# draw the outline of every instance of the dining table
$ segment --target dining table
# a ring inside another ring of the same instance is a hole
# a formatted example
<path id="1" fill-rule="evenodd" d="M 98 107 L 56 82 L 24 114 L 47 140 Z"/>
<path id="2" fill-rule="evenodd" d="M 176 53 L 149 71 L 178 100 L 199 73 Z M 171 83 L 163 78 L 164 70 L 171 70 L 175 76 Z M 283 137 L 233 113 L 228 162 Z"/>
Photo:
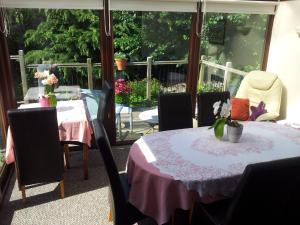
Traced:
<path id="1" fill-rule="evenodd" d="M 129 198 L 129 202 L 146 215 L 153 218 L 160 225 L 168 222 L 176 209 L 191 210 L 196 202 L 201 202 L 204 204 L 209 204 L 224 199 L 232 197 L 246 166 L 249 164 L 275 160 L 300 156 L 300 130 L 270 122 L 249 122 L 243 123 L 244 127 L 242 136 L 238 143 L 230 143 L 225 134 L 222 139 L 215 138 L 213 130 L 203 127 L 173 130 L 159 132 L 144 136 L 139 139 L 131 146 L 128 157 L 127 164 L 127 171 L 128 181 L 130 185 Z"/>
<path id="2" fill-rule="evenodd" d="M 54 89 L 54 93 L 58 101 L 59 100 L 76 100 L 81 99 L 81 90 L 79 85 L 72 85 L 64 86 L 66 85 L 62 85 L 60 86 L 59 86 Z M 39 101 L 39 99 L 40 95 L 44 95 L 44 91 L 45 87 L 43 86 L 39 86 L 41 87 L 30 87 L 24 97 L 24 102 L 27 103 L 34 103 Z"/>
<path id="3" fill-rule="evenodd" d="M 92 135 L 93 131 L 87 118 L 84 103 L 82 100 L 71 100 L 67 101 L 58 101 L 56 107 L 57 111 L 57 115 L 59 135 L 60 141 L 63 143 L 69 143 L 67 142 L 75 143 L 73 142 L 82 144 L 83 148 L 83 161 L 84 179 L 88 179 L 88 147 L 91 146 Z M 7 137 L 5 159 L 7 164 L 13 163 L 15 161 L 14 154 L 14 144 L 10 128 L 8 128 Z M 23 104 L 19 106 L 19 109 L 31 108 L 35 108 L 40 107 L 40 103 L 31 103 L 27 104 Z M 66 150 L 65 145 L 63 150 L 67 151 Z"/>

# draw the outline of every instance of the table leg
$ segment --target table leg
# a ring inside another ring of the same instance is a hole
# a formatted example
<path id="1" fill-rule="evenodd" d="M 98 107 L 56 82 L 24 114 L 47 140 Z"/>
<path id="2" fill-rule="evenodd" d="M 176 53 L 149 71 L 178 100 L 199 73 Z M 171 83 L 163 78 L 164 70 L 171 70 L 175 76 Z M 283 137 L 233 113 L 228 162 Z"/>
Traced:
<path id="1" fill-rule="evenodd" d="M 63 149 L 64 147 L 65 161 L 65 165 L 67 169 L 70 169 L 69 154 L 69 148 L 68 144 L 64 144 Z"/>
<path id="2" fill-rule="evenodd" d="M 84 169 L 84 179 L 88 179 L 88 145 L 84 143 L 83 146 L 83 161 L 84 167 L 83 165 Z"/>

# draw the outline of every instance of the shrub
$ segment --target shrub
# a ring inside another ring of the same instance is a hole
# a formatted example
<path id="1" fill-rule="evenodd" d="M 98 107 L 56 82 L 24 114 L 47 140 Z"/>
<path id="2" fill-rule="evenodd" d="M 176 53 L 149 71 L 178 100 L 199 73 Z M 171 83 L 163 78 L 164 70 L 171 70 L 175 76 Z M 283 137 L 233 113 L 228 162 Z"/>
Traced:
<path id="1" fill-rule="evenodd" d="M 219 92 L 223 91 L 223 83 L 219 82 L 217 82 L 213 81 L 213 82 L 204 83 L 200 85 L 198 85 L 198 93 L 207 92 Z"/>
<path id="2" fill-rule="evenodd" d="M 146 78 L 142 80 L 137 80 L 131 81 L 130 80 L 129 85 L 132 91 L 129 98 L 129 104 L 132 106 L 145 106 L 150 104 L 152 105 L 156 103 L 157 102 L 158 94 L 160 90 L 161 86 L 160 82 L 158 80 L 154 79 L 151 80 L 151 102 L 148 102 L 146 98 L 147 82 Z"/>

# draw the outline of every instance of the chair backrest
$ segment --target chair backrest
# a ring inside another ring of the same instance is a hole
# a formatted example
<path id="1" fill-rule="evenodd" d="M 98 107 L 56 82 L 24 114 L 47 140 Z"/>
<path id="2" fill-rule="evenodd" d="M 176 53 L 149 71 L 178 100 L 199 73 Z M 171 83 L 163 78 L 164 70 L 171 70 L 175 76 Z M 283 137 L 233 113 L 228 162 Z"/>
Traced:
<path id="1" fill-rule="evenodd" d="M 109 81 L 104 81 L 99 99 L 98 107 L 97 118 L 100 123 L 107 121 L 108 116 L 109 104 L 112 104 L 113 89 L 111 85 L 107 82 Z"/>
<path id="2" fill-rule="evenodd" d="M 226 91 L 227 92 L 206 92 L 200 93 L 197 95 L 198 115 L 198 127 L 207 126 L 212 126 L 216 119 L 214 114 L 213 111 L 213 104 L 216 102 L 221 100 L 222 103 L 228 101 L 226 100 L 230 98 L 230 92 Z"/>
<path id="3" fill-rule="evenodd" d="M 93 123 L 94 133 L 97 146 L 102 156 L 107 173 L 109 178 L 112 194 L 113 195 L 114 207 L 115 219 L 121 218 L 123 217 L 119 215 L 123 215 L 125 211 L 126 203 L 127 202 L 124 190 L 122 186 L 120 178 L 116 164 L 113 157 L 109 140 L 105 129 L 103 125 L 103 124 L 96 120 L 94 120 Z M 124 220 L 124 224 L 126 224 L 125 222 Z"/>
<path id="4" fill-rule="evenodd" d="M 63 178 L 63 151 L 59 141 L 58 125 L 56 108 L 35 108 L 29 109 L 8 110 L 8 118 L 14 143 L 14 152 L 17 166 L 20 185 L 26 185 L 44 182 L 50 182 L 61 181 Z"/>
<path id="5" fill-rule="evenodd" d="M 167 130 L 187 128 L 193 128 L 192 113 L 191 95 L 188 93 L 165 93 L 163 94 L 159 94 L 158 101 L 158 111 L 159 127 L 159 131 L 163 131 Z"/>
<path id="6" fill-rule="evenodd" d="M 263 225 L 267 224 L 278 225 L 282 225 L 299 224 L 300 218 L 299 210 L 300 194 L 300 157 L 285 159 L 248 165 L 245 170 L 234 197 L 228 212 L 225 225 Z"/>
<path id="7" fill-rule="evenodd" d="M 244 78 L 237 92 L 236 97 L 241 98 L 249 98 L 250 106 L 257 106 L 262 100 L 265 104 L 265 107 L 268 113 L 273 113 L 275 117 L 269 119 L 275 119 L 279 116 L 280 110 L 282 91 L 282 83 L 277 75 L 270 73 L 262 71 L 252 71 Z"/>

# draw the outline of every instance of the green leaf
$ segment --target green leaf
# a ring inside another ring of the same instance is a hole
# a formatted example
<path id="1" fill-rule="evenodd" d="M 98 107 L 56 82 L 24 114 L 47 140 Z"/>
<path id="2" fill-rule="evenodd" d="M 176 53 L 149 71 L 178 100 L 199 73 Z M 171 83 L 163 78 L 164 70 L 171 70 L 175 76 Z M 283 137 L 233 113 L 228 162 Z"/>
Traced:
<path id="1" fill-rule="evenodd" d="M 222 119 L 218 119 L 216 122 L 216 126 L 215 124 L 214 129 L 215 136 L 219 139 L 223 137 L 224 127 L 224 126 L 226 122 L 226 121 L 223 117 Z"/>

